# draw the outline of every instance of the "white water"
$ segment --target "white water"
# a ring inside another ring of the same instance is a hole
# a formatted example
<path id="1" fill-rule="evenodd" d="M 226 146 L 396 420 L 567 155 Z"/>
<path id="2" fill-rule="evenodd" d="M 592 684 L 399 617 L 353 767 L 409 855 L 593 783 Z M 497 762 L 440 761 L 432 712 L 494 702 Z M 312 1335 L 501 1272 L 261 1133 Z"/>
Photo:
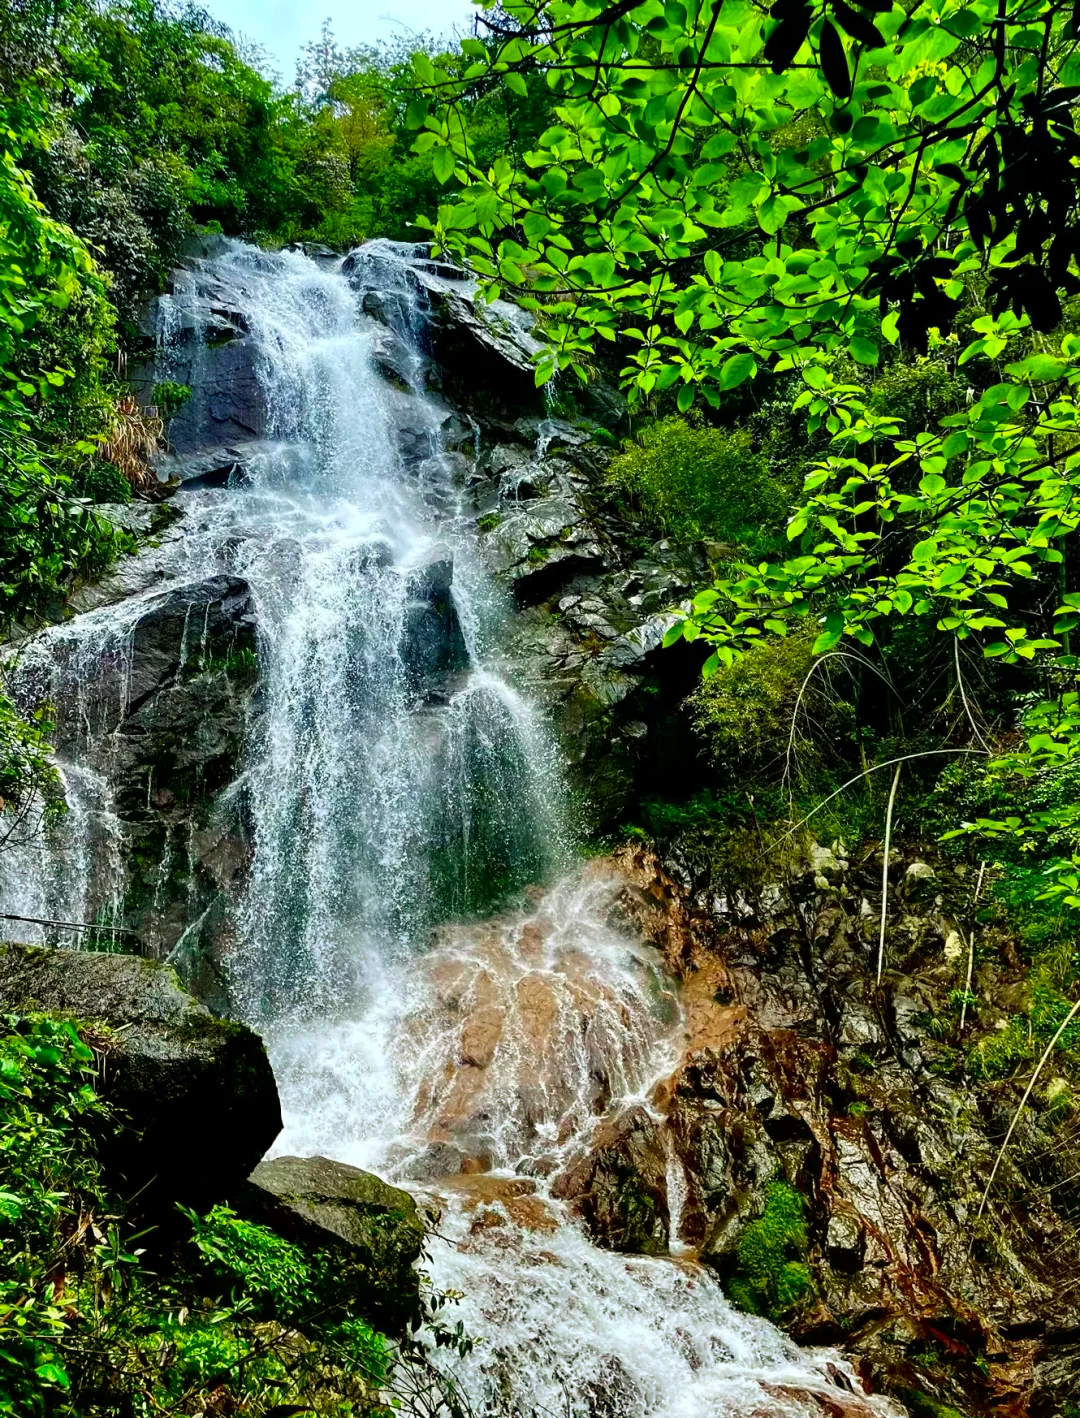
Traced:
<path id="1" fill-rule="evenodd" d="M 547 1186 L 605 1116 L 636 1104 L 649 1111 L 651 1087 L 675 1066 L 679 1004 L 653 953 L 612 923 L 613 886 L 570 866 L 558 759 L 542 720 L 499 669 L 499 599 L 479 568 L 450 483 L 440 485 L 439 426 L 446 412 L 421 393 L 391 390 L 370 359 L 376 330 L 340 273 L 296 254 L 268 256 L 237 245 L 186 280 L 161 305 L 165 356 L 204 320 L 206 288 L 239 314 L 257 347 L 269 437 L 248 486 L 183 494 L 185 531 L 162 555 L 168 589 L 228 570 L 251 584 L 259 628 L 260 706 L 239 785 L 255 840 L 250 883 L 240 907 L 231 982 L 238 1010 L 265 1033 L 279 1080 L 286 1126 L 276 1152 L 323 1153 L 429 1188 L 446 1212 L 431 1251 L 435 1284 L 465 1292 L 458 1316 L 481 1343 L 458 1371 L 477 1412 L 612 1414 L 624 1418 L 740 1418 L 821 1412 L 810 1392 L 849 1401 L 825 1370 L 831 1356 L 800 1352 L 768 1323 L 733 1312 L 708 1272 L 685 1261 L 626 1257 L 596 1248 Z M 13 854 L 0 867 L 0 909 L 78 921 L 118 910 L 120 845 L 108 796 L 109 739 L 124 707 L 131 626 L 161 587 L 52 631 L 26 653 L 25 686 L 52 695 L 73 725 L 61 741 L 72 812 L 53 842 Z M 417 572 L 450 560 L 463 661 L 435 694 L 418 692 L 407 646 Z M 424 317 L 392 247 L 380 246 L 373 258 L 393 286 L 418 377 Z M 462 1165 L 490 1169 L 482 1179 L 439 1180 Z M 524 1204 L 497 1187 L 527 1177 Z M 403 459 L 394 429 L 409 427 L 412 459 Z M 681 1168 L 669 1155 L 673 1201 L 679 1194 Z M 524 903 L 527 884 L 556 881 Z M 518 904 L 490 914 L 499 896 Z"/>

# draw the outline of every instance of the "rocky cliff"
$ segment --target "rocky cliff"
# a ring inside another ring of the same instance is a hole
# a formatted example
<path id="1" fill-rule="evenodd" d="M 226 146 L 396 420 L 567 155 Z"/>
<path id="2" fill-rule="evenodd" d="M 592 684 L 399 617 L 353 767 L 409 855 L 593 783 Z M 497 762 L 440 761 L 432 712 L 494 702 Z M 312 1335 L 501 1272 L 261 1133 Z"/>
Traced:
<path id="1" fill-rule="evenodd" d="M 771 1316 L 804 1341 L 842 1346 L 868 1381 L 932 1418 L 960 1412 L 1050 1418 L 1080 1396 L 1080 1297 L 1063 1259 L 1077 1243 L 1071 1217 L 1080 1162 L 1046 1097 L 1025 1115 L 985 1213 L 981 1194 L 1016 1100 L 1016 1088 L 964 1079 L 942 1028 L 954 973 L 942 969 L 954 917 L 972 884 L 932 855 L 907 852 L 889 910 L 889 971 L 875 984 L 873 955 L 880 898 L 874 844 L 806 844 L 776 879 L 720 894 L 679 851 L 625 848 L 589 869 L 618 877 L 618 920 L 657 946 L 686 1022 L 676 1067 L 645 1105 L 613 1111 L 611 1081 L 597 1074 L 576 1155 L 535 1170 L 604 1248 L 660 1256 L 673 1247 L 713 1269 L 738 1304 Z M 509 673 L 547 707 L 590 832 L 613 835 L 638 801 L 693 764 L 696 750 L 682 704 L 700 669 L 690 647 L 660 650 L 675 607 L 709 572 L 708 548 L 645 544 L 612 498 L 605 471 L 612 439 L 628 427 L 618 396 L 600 389 L 572 420 L 542 405 L 529 373 L 534 340 L 520 311 L 480 305 L 465 273 L 414 250 L 390 261 L 378 242 L 348 257 L 344 268 L 361 308 L 379 326 L 375 346 L 403 468 L 442 517 L 472 522 L 480 557 L 506 593 L 503 653 Z M 135 606 L 122 661 L 97 664 L 94 694 L 111 707 L 107 758 L 124 848 L 123 924 L 219 1014 L 229 1008 L 226 965 L 253 847 L 240 766 L 241 745 L 261 713 L 257 633 L 245 580 L 225 558 L 180 588 L 154 591 L 185 532 L 185 489 L 244 485 L 267 430 L 252 346 L 240 315 L 197 263 L 172 278 L 195 296 L 199 320 L 173 333 L 171 365 L 144 370 L 148 385 L 167 374 L 197 391 L 175 422 L 158 472 L 178 517 L 103 586 L 83 591 L 79 610 L 121 598 Z M 452 1089 L 431 1111 L 427 1150 L 411 1164 L 416 1182 L 467 1196 L 481 1231 L 511 1220 L 542 1232 L 552 1220 L 531 1179 L 483 1179 L 490 1162 L 479 1100 L 506 1015 L 478 963 L 439 982 L 443 1007 L 462 1027 Z M 279 1160 L 255 1172 L 242 1203 L 292 1236 L 315 1224 L 352 1246 L 372 1275 L 371 1220 L 394 1211 L 394 1286 L 418 1233 L 414 1210 L 325 1163 Z M 464 666 L 464 638 L 453 600 L 454 559 L 440 553 L 411 575 L 407 627 L 410 713 L 447 704 Z M 538 1069 L 556 1018 L 523 930 L 516 998 Z M 1004 971 L 979 984 L 987 999 L 1005 1002 L 1018 983 Z M 62 716 L 59 743 L 82 727 Z"/>

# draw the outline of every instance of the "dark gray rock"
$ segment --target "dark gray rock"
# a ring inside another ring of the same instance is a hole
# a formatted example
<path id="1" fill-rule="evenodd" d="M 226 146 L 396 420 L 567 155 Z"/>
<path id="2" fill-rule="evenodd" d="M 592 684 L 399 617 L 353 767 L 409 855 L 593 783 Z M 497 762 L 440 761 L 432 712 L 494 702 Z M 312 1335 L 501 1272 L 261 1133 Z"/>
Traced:
<path id="1" fill-rule="evenodd" d="M 174 962 L 199 997 L 225 1013 L 229 1005 L 220 963 L 231 939 L 228 913 L 212 907 L 222 892 L 235 899 L 250 859 L 250 835 L 242 801 L 229 791 L 243 747 L 257 680 L 256 625 L 249 589 L 244 580 L 226 574 L 133 599 L 130 619 L 100 641 L 75 641 L 63 649 L 59 686 L 48 690 L 58 709 L 57 749 L 61 756 L 85 762 L 111 785 L 126 882 L 122 924 L 135 931 L 146 953 L 162 959 L 188 934 L 184 948 Z"/>
<path id="2" fill-rule="evenodd" d="M 156 1211 L 178 1200 L 204 1208 L 228 1195 L 251 1170 L 281 1130 L 281 1116 L 276 1086 L 261 1038 L 244 1025 L 217 1018 L 182 989 L 172 969 L 137 956 L 0 944 L 0 1008 L 39 1009 L 106 1026 L 109 1033 L 101 1052 L 101 1092 L 131 1124 L 119 1142 L 109 1149 L 104 1160 L 118 1187 Z"/>
<path id="3" fill-rule="evenodd" d="M 192 388 L 194 393 L 170 422 L 168 432 L 170 446 L 177 454 L 191 454 L 263 437 L 267 430 L 267 409 L 255 365 L 255 346 L 224 321 L 215 336 L 213 328 L 209 333 L 221 343 L 204 344 L 192 334 L 189 359 L 176 364 L 173 377 Z"/>
<path id="4" fill-rule="evenodd" d="M 68 598 L 68 607 L 76 615 L 144 594 L 172 574 L 174 547 L 184 533 L 182 511 L 173 502 L 105 505 L 104 516 L 114 521 L 114 506 L 117 517 L 130 510 L 135 515 L 121 524 L 145 540 L 133 554 L 120 557 L 100 579 L 81 586 Z"/>
<path id="5" fill-rule="evenodd" d="M 466 271 L 449 263 L 430 260 L 428 245 L 374 241 L 348 254 L 341 268 L 360 297 L 362 309 L 400 334 L 413 331 L 417 295 L 424 310 L 424 334 L 442 377 L 440 383 L 464 408 L 478 403 L 506 409 L 542 407 L 542 400 L 532 377 L 536 358 L 542 347 L 531 333 L 532 316 L 503 300 L 487 304 L 479 297 L 478 286 Z"/>
<path id="6" fill-rule="evenodd" d="M 406 388 L 422 383 L 426 361 L 417 358 L 396 331 L 388 326 L 380 324 L 375 329 L 371 350 L 372 360 L 384 378 Z"/>
<path id="7" fill-rule="evenodd" d="M 253 459 L 268 446 L 258 439 L 208 447 L 201 447 L 192 453 L 168 452 L 155 459 L 154 468 L 160 482 L 166 483 L 177 480 L 187 488 L 224 486 L 245 481 Z"/>
<path id="8" fill-rule="evenodd" d="M 669 1216 L 667 1190 L 667 1158 L 659 1127 L 644 1107 L 636 1106 L 614 1119 L 599 1123 L 587 1152 L 553 1181 L 552 1197 L 569 1202 L 573 1210 L 584 1219 L 597 1244 L 612 1250 L 661 1255 L 668 1252 Z"/>
<path id="9" fill-rule="evenodd" d="M 233 1202 L 240 1213 L 303 1245 L 341 1252 L 349 1266 L 357 1268 L 362 1300 L 371 1316 L 392 1327 L 402 1324 L 418 1305 L 418 1277 L 413 1267 L 423 1245 L 425 1228 L 412 1196 L 375 1176 L 339 1162 L 320 1157 L 301 1158 L 287 1156 L 260 1163 Z"/>
<path id="10" fill-rule="evenodd" d="M 409 579 L 410 602 L 405 619 L 402 653 L 414 693 L 429 699 L 445 693 L 452 677 L 466 668 L 468 661 L 467 649 L 452 597 L 453 561 L 445 551 L 437 551 L 429 563 L 413 572 Z"/>

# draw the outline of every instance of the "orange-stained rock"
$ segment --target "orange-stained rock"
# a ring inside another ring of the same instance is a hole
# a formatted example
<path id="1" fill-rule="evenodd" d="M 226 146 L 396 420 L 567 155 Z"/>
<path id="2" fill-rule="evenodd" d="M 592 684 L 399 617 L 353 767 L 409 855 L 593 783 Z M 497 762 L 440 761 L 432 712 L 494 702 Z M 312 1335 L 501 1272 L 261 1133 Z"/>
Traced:
<path id="1" fill-rule="evenodd" d="M 504 1011 L 496 1006 L 485 1006 L 474 1011 L 465 1022 L 461 1037 L 460 1061 L 464 1064 L 484 1068 L 491 1063 L 503 1033 Z"/>
<path id="2" fill-rule="evenodd" d="M 522 928 L 518 941 L 520 955 L 525 960 L 537 962 L 543 959 L 545 939 L 543 931 L 538 922 L 528 921 Z"/>
<path id="3" fill-rule="evenodd" d="M 702 967 L 691 971 L 683 978 L 681 996 L 685 1018 L 685 1050 L 688 1054 L 700 1049 L 722 1047 L 735 1036 L 746 1019 L 748 1011 L 744 1005 L 734 1003 L 729 969 L 721 959 L 712 958 L 702 962 Z"/>
<path id="4" fill-rule="evenodd" d="M 497 1223 L 489 1218 L 500 1214 L 490 1209 L 496 1205 L 502 1207 L 509 1219 L 522 1230 L 552 1232 L 558 1229 L 559 1221 L 543 1200 L 536 1195 L 536 1183 L 529 1178 L 509 1178 L 486 1175 L 448 1177 L 438 1185 L 441 1191 L 461 1197 L 467 1212 L 478 1212 L 478 1218 L 471 1228 L 474 1235 L 481 1230 L 494 1228 Z"/>
<path id="5" fill-rule="evenodd" d="M 518 1020 L 522 1029 L 531 1041 L 540 1045 L 546 1040 L 558 1014 L 558 1003 L 551 980 L 532 971 L 517 982 L 516 989 L 518 1008 Z"/>
<path id="6" fill-rule="evenodd" d="M 475 1008 L 486 1008 L 497 1004 L 500 1000 L 500 986 L 493 973 L 488 968 L 475 971 L 468 994 L 468 1003 Z"/>
<path id="7" fill-rule="evenodd" d="M 452 1130 L 471 1119 L 478 1096 L 483 1089 L 485 1080 L 484 1070 L 465 1063 L 457 1072 L 452 1084 L 440 1102 L 435 1126 Z"/>
<path id="8" fill-rule="evenodd" d="M 439 1001 L 452 1007 L 457 1005 L 468 983 L 469 972 L 465 963 L 459 960 L 451 959 L 440 962 L 431 970 L 430 977 Z"/>
<path id="9" fill-rule="evenodd" d="M 489 1154 L 482 1154 L 478 1156 L 464 1158 L 461 1169 L 462 1173 L 469 1175 L 482 1174 L 491 1170 L 492 1160 Z"/>

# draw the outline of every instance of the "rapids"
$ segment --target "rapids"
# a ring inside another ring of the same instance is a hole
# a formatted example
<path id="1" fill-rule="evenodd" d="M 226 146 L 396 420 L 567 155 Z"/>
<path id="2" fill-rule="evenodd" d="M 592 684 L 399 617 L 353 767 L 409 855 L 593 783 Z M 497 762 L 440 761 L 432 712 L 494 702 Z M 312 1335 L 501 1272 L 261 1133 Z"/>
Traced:
<path id="1" fill-rule="evenodd" d="M 589 1140 L 597 1121 L 635 1104 L 663 1123 L 651 1100 L 678 1058 L 681 1004 L 656 955 L 618 921 L 615 884 L 574 859 L 574 828 L 554 740 L 499 650 L 506 604 L 483 570 L 438 435 L 447 410 L 423 390 L 425 308 L 388 242 L 368 248 L 395 300 L 396 331 L 411 356 L 403 389 L 386 382 L 373 355 L 379 330 L 336 265 L 237 245 L 179 275 L 157 306 L 161 369 L 206 314 L 201 292 L 211 285 L 253 340 L 268 431 L 242 482 L 179 492 L 180 531 L 161 546 L 155 586 L 57 627 L 22 649 L 16 677 L 24 702 L 51 699 L 63 720 L 57 755 L 70 812 L 47 833 L 0 854 L 0 910 L 67 921 L 120 921 L 124 847 L 110 788 L 110 734 L 130 692 L 130 636 L 148 598 L 227 572 L 249 584 L 257 618 L 259 689 L 242 771 L 234 785 L 252 829 L 253 860 L 237 915 L 229 984 L 235 1011 L 264 1033 L 279 1082 L 286 1126 L 276 1152 L 326 1155 L 376 1170 L 430 1197 L 443 1213 L 429 1250 L 434 1285 L 463 1293 L 455 1315 L 481 1343 L 455 1369 L 475 1412 L 721 1418 L 897 1411 L 868 1398 L 836 1353 L 800 1350 L 768 1322 L 733 1311 L 713 1276 L 684 1253 L 678 1237 L 679 1164 L 671 1149 L 672 1256 L 646 1258 L 596 1248 L 559 1198 L 553 1180 Z M 458 660 L 438 692 L 418 695 L 411 635 L 417 577 L 448 575 Z M 414 452 L 405 459 L 397 433 L 406 420 Z"/>

